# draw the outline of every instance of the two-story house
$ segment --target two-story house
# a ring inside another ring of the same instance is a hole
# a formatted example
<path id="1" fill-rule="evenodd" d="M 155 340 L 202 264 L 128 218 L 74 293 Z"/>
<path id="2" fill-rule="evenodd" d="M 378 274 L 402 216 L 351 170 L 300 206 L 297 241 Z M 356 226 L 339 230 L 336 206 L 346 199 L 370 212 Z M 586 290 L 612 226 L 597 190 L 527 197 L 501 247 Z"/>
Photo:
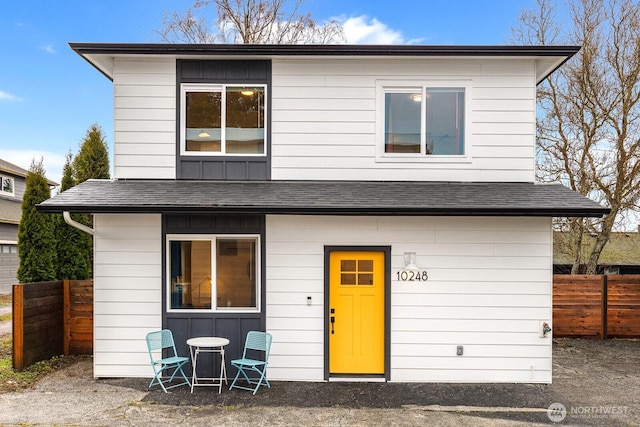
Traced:
<path id="1" fill-rule="evenodd" d="M 95 272 L 94 374 L 98 377 L 151 375 L 144 338 L 147 331 L 171 328 L 182 353 L 187 353 L 186 338 L 211 335 L 228 337 L 227 358 L 240 354 L 247 330 L 267 330 L 274 338 L 267 377 L 276 380 L 328 381 L 348 378 L 375 381 L 552 382 L 552 342 L 542 326 L 552 318 L 552 216 L 601 216 L 609 210 L 559 185 L 535 185 L 536 85 L 577 52 L 579 47 L 427 46 L 180 45 L 73 43 L 70 47 L 114 83 L 115 146 L 114 180 L 85 182 L 39 205 L 46 212 L 85 212 L 94 214 Z"/>
<path id="2" fill-rule="evenodd" d="M 26 179 L 29 172 L 21 167 L 0 159 L 0 294 L 10 294 L 12 285 L 18 282 L 16 275 L 20 261 L 18 257 L 18 227 L 22 213 L 22 197 L 26 189 Z M 59 184 L 47 179 L 49 186 L 54 187 Z"/>
<path id="3" fill-rule="evenodd" d="M 7 161 L 0 159 L 0 294 L 10 294 L 12 290 L 12 285 L 18 282 L 16 276 L 19 265 L 18 246 L 18 229 L 22 214 L 22 199 L 26 189 L 26 179 L 28 171 Z M 54 187 L 59 184 L 50 180 L 46 180 L 50 187 Z"/>
<path id="4" fill-rule="evenodd" d="M 27 171 L 4 160 L 0 159 L 0 294 L 7 294 L 11 293 L 11 286 L 17 282 L 16 275 L 19 263 L 17 243 L 18 233 L 18 227 L 21 216 L 21 208 L 22 196 L 25 190 L 25 179 Z"/>

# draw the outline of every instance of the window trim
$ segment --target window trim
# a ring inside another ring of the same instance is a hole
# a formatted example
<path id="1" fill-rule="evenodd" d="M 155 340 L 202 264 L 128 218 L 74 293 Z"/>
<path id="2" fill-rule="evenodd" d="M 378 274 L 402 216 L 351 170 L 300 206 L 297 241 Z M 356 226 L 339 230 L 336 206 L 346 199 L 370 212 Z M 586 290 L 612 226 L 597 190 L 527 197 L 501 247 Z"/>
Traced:
<path id="1" fill-rule="evenodd" d="M 376 162 L 417 163 L 471 163 L 472 157 L 472 147 L 470 141 L 470 130 L 472 119 L 471 98 L 472 79 L 405 79 L 401 80 L 376 80 Z M 427 89 L 448 89 L 462 88 L 464 92 L 464 154 L 446 155 L 438 154 L 428 155 L 424 154 L 422 145 L 425 137 L 425 102 L 421 103 L 421 153 L 385 153 L 385 94 L 390 93 L 405 93 L 420 90 L 424 94 Z"/>
<path id="2" fill-rule="evenodd" d="M 7 176 L 2 175 L 1 177 L 0 175 L 0 194 L 7 196 L 14 196 L 15 198 L 15 188 L 16 182 L 15 178 Z M 9 179 L 12 183 L 12 191 L 10 192 L 4 190 L 4 181 Z"/>
<path id="3" fill-rule="evenodd" d="M 180 83 L 180 90 L 179 134 L 180 156 L 217 157 L 267 157 L 267 140 L 269 120 L 268 115 L 268 104 L 267 84 L 259 83 L 247 83 L 240 82 L 236 83 Z M 242 87 L 242 86 L 263 88 L 265 104 L 264 107 L 264 123 L 263 153 L 226 153 L 226 146 L 225 133 L 226 111 L 226 91 L 227 87 Z M 209 151 L 186 151 L 186 92 L 216 92 L 218 91 L 222 93 L 221 132 L 221 152 Z"/>
<path id="4" fill-rule="evenodd" d="M 262 286 L 261 245 L 260 234 L 251 233 L 247 234 L 226 234 L 222 233 L 206 234 L 174 234 L 166 234 L 165 249 L 166 262 L 165 269 L 166 273 L 165 288 L 166 304 L 165 309 L 166 313 L 213 313 L 220 314 L 224 313 L 228 314 L 243 313 L 261 313 L 262 296 L 261 292 Z M 171 264 L 171 241 L 183 241 L 181 240 L 198 241 L 209 241 L 211 245 L 211 262 L 212 300 L 210 309 L 175 309 L 171 308 L 171 274 L 170 270 Z M 217 254 L 217 243 L 218 239 L 235 239 L 254 240 L 256 249 L 255 257 L 256 285 L 256 307 L 243 308 L 241 307 L 226 307 L 218 308 L 217 303 L 217 298 L 213 297 L 217 295 L 217 266 L 216 262 Z"/>

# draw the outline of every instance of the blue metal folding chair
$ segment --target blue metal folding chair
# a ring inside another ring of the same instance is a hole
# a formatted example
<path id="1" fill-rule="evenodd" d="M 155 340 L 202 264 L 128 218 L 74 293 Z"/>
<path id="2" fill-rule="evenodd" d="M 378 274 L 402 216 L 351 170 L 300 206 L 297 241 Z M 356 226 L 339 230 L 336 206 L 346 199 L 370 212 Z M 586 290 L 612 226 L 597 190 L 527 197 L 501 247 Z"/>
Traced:
<path id="1" fill-rule="evenodd" d="M 266 370 L 268 362 L 272 337 L 269 333 L 256 331 L 251 331 L 247 333 L 242 359 L 231 360 L 231 366 L 237 367 L 238 371 L 229 389 L 237 388 L 252 391 L 254 396 L 263 383 L 270 388 L 270 385 L 266 377 Z M 247 386 L 241 386 L 236 384 L 241 374 L 247 383 Z M 259 379 L 249 378 L 252 372 L 258 375 Z M 251 358 L 247 357 L 249 351 L 249 355 L 258 354 L 257 358 Z"/>
<path id="2" fill-rule="evenodd" d="M 189 357 L 181 357 L 177 355 L 172 333 L 170 330 L 162 330 L 148 333 L 146 337 L 147 345 L 152 367 L 154 372 L 154 376 L 149 386 L 150 389 L 155 383 L 159 384 L 166 394 L 168 389 L 184 385 L 192 386 L 190 382 L 183 370 L 183 366 L 189 361 Z M 168 386 L 179 372 L 184 379 L 184 381 L 177 384 L 172 384 Z M 170 378 L 163 380 L 162 375 L 165 370 L 170 370 L 174 369 Z M 170 354 L 166 357 L 162 357 L 165 350 Z"/>

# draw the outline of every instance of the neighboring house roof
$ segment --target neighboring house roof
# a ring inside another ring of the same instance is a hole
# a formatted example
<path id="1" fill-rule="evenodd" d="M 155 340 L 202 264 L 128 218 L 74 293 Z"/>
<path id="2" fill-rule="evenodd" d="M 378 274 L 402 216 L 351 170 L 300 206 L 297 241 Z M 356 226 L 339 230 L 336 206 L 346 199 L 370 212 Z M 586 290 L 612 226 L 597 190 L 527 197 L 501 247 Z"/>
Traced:
<path id="1" fill-rule="evenodd" d="M 536 59 L 536 82 L 540 83 L 557 68 L 579 51 L 580 46 L 490 46 L 414 45 L 275 45 L 263 44 L 259 45 L 245 44 L 161 44 L 111 43 L 69 43 L 71 48 L 109 78 L 113 77 L 114 58 L 129 55 L 164 55 L 179 58 L 200 58 L 204 57 L 246 59 L 285 57 L 377 57 L 519 57 Z"/>
<path id="2" fill-rule="evenodd" d="M 191 212 L 342 215 L 433 215 L 482 216 L 601 216 L 609 210 L 561 185 L 538 185 L 530 183 L 508 183 L 486 182 L 479 183 L 429 182 L 311 181 L 195 181 L 172 180 L 89 180 L 37 205 L 39 211 L 50 212 L 127 213 L 132 212 Z"/>
<path id="3" fill-rule="evenodd" d="M 26 178 L 29 172 L 29 171 L 2 159 L 0 159 L 0 173 L 3 172 L 16 176 Z M 59 184 L 51 180 L 47 179 L 48 186 L 56 186 Z"/>
<path id="4" fill-rule="evenodd" d="M 4 199 L 0 199 L 0 223 L 15 224 L 19 224 L 21 217 L 22 212 L 20 200 L 9 200 L 2 198 Z"/>
<path id="5" fill-rule="evenodd" d="M 640 233 L 636 232 L 612 232 L 610 238 L 610 240 L 604 248 L 598 261 L 598 265 L 605 266 L 640 266 Z M 571 252 L 571 246 L 569 240 L 569 233 L 559 232 L 554 232 L 554 264 L 559 265 L 572 265 L 573 263 Z M 586 233 L 583 237 L 582 247 L 583 259 L 588 259 L 589 252 L 596 238 Z"/>
<path id="6" fill-rule="evenodd" d="M 0 172 L 4 172 L 13 174 L 13 175 L 22 177 L 26 177 L 28 173 L 28 171 L 18 166 L 8 162 L 2 159 L 0 159 Z"/>

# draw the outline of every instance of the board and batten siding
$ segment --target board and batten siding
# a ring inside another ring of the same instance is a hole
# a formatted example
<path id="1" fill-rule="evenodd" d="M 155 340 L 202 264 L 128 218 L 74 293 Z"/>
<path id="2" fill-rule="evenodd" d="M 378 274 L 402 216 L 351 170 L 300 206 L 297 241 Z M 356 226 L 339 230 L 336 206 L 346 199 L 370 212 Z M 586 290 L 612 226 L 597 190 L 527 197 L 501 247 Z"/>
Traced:
<path id="1" fill-rule="evenodd" d="M 535 109 L 536 91 L 534 61 L 519 59 L 409 59 L 311 59 L 297 60 L 274 59 L 272 67 L 272 179 L 324 179 L 341 180 L 498 181 L 534 182 Z M 460 81 L 470 85 L 467 97 L 469 115 L 466 119 L 468 143 L 465 161 L 433 159 L 419 162 L 381 160 L 376 158 L 377 122 L 385 118 L 377 105 L 377 81 L 408 81 Z"/>
<path id="2" fill-rule="evenodd" d="M 176 175 L 176 66 L 174 58 L 142 59 L 134 59 L 116 58 L 113 81 L 114 85 L 114 117 L 115 121 L 114 156 L 114 178 L 119 179 L 127 178 L 138 179 L 175 179 Z"/>
<path id="3" fill-rule="evenodd" d="M 551 219 L 544 218 L 346 217 L 267 216 L 266 298 L 267 304 L 266 325 L 273 338 L 268 378 L 279 380 L 324 381 L 324 319 L 324 246 L 391 246 L 391 290 L 390 317 L 391 329 L 390 380 L 401 382 L 517 382 L 550 383 L 552 370 L 552 339 L 539 337 L 539 322 L 552 320 L 552 244 Z M 428 270 L 428 282 L 399 282 L 394 275 L 404 266 L 403 252 L 416 252 L 418 267 Z M 464 356 L 456 356 L 457 345 L 464 345 Z M 307 305 L 307 296 L 312 297 L 312 305 Z"/>
<path id="4" fill-rule="evenodd" d="M 152 377 L 153 373 L 149 361 L 145 338 L 147 333 L 162 328 L 162 282 L 161 251 L 162 245 L 161 218 L 160 214 L 121 214 L 117 215 L 97 214 L 94 218 L 94 377 Z"/>

